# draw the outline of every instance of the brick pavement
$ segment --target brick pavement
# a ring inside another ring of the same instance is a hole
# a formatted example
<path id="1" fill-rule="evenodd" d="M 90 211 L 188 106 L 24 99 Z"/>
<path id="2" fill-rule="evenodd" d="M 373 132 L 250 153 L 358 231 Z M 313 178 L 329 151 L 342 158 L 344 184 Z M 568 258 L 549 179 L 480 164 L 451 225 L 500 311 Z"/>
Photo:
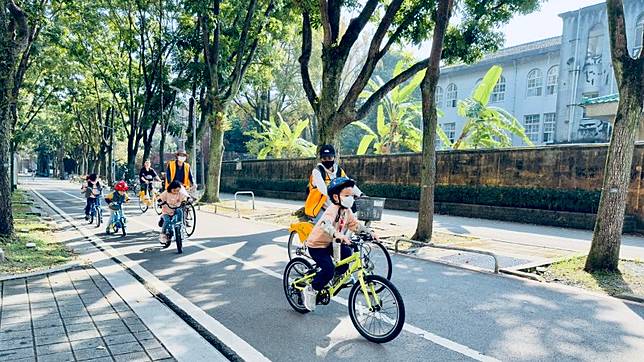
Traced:
<path id="1" fill-rule="evenodd" d="M 1 282 L 0 321 L 0 360 L 19 362 L 27 361 L 48 362 L 58 362 L 91 360 L 95 362 L 112 361 L 175 361 L 168 351 L 148 329 L 105 279 L 92 267 L 79 268 L 56 273 Z"/>

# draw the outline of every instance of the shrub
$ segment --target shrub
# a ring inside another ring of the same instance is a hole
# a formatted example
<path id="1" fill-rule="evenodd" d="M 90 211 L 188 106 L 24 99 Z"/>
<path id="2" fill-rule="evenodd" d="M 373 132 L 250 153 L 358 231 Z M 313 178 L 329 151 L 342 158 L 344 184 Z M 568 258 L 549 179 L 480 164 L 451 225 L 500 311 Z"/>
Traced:
<path id="1" fill-rule="evenodd" d="M 595 213 L 599 202 L 600 190 L 562 189 L 532 188 L 489 186 L 447 185 L 437 185 L 435 189 L 435 202 L 442 202 L 469 204 L 562 211 L 589 213 Z M 230 185 L 223 187 L 226 191 L 247 190 L 262 190 L 296 192 L 302 192 L 306 189 L 308 181 L 300 179 L 272 180 L 251 179 L 236 179 L 236 190 Z M 420 200 L 420 187 L 416 185 L 406 185 L 371 183 L 359 184 L 362 191 L 368 195 L 387 198 L 409 200 Z"/>

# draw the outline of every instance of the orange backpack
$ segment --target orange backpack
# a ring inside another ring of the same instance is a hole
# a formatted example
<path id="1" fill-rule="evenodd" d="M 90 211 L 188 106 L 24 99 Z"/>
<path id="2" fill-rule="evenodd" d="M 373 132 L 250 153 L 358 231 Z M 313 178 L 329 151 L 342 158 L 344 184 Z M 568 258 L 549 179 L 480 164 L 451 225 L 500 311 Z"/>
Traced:
<path id="1" fill-rule="evenodd" d="M 313 176 L 312 173 L 309 177 L 309 181 L 308 186 L 306 192 L 306 197 L 305 206 L 304 210 L 306 215 L 310 217 L 316 217 L 321 210 L 327 200 L 327 196 L 321 193 L 313 184 Z M 317 165 L 318 169 L 325 180 L 326 185 L 328 186 L 331 180 L 328 174 L 322 165 Z M 338 167 L 338 169 L 336 173 L 336 177 L 346 177 L 346 174 L 342 168 Z"/>

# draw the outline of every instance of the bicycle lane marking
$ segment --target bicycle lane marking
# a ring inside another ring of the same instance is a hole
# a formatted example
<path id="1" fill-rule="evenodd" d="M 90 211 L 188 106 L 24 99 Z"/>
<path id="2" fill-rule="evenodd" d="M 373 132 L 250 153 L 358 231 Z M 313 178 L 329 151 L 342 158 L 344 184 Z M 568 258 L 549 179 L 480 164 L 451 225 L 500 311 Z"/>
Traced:
<path id="1" fill-rule="evenodd" d="M 102 248 L 106 254 L 117 259 L 142 278 L 153 288 L 159 292 L 163 293 L 169 299 L 204 328 L 206 329 L 244 360 L 249 361 L 270 361 L 268 358 L 211 316 L 188 300 L 162 281 L 141 266 L 124 255 L 117 249 L 112 248 L 109 244 L 103 242 L 101 238 L 88 232 L 79 226 L 78 230 L 86 237 L 90 239 Z M 59 208 L 36 190 L 32 188 L 32 191 L 48 202 L 49 206 L 61 215 L 67 221 L 73 225 L 78 226 L 72 223 L 71 217 L 64 211 Z M 154 229 L 155 227 L 132 218 L 132 221 L 145 227 Z M 83 201 L 83 199 L 63 191 L 55 190 L 55 192 L 63 193 Z"/>
<path id="2" fill-rule="evenodd" d="M 440 336 L 428 331 L 405 322 L 403 329 L 404 331 L 418 336 L 426 340 L 463 355 L 479 361 L 490 362 L 499 362 L 499 360 L 486 355 L 471 348 Z M 214 253 L 221 257 L 229 259 L 270 276 L 282 280 L 283 276 L 281 274 L 249 261 L 244 260 L 234 256 L 226 254 L 214 249 L 204 246 L 199 243 L 192 243 L 191 245 L 203 250 Z M 348 308 L 348 300 L 342 297 L 335 296 L 332 300 Z M 134 219 L 131 221 L 143 226 L 154 229 L 156 226 Z"/>

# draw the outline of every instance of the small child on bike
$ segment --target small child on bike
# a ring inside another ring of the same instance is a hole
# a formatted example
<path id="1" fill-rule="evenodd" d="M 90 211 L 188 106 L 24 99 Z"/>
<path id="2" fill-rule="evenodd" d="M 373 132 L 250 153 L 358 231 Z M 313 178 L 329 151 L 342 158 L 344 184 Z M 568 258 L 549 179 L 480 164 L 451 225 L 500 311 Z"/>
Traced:
<path id="1" fill-rule="evenodd" d="M 121 180 L 122 181 L 117 182 L 114 187 L 114 191 L 105 196 L 105 200 L 108 204 L 111 212 L 110 219 L 111 220 L 115 211 L 122 207 L 122 204 L 129 201 L 129 197 L 127 194 L 128 186 L 126 182 Z"/>
<path id="2" fill-rule="evenodd" d="M 159 197 L 162 204 L 162 218 L 163 220 L 161 233 L 159 237 L 160 242 L 164 248 L 168 247 L 170 244 L 167 236 L 168 232 L 167 228 L 171 225 L 172 218 L 175 217 L 181 218 L 183 215 L 183 210 L 179 207 L 182 203 L 187 201 L 188 197 L 183 193 L 181 192 L 183 185 L 178 181 L 172 181 L 169 186 L 167 191 L 162 192 Z"/>
<path id="3" fill-rule="evenodd" d="M 98 178 L 97 174 L 91 174 L 86 178 L 86 182 L 82 185 L 81 192 L 85 195 L 86 199 L 85 214 L 85 221 L 89 220 L 90 211 L 95 204 L 100 202 L 99 198 L 102 190 L 102 187 Z"/>
<path id="4" fill-rule="evenodd" d="M 345 177 L 338 177 L 331 181 L 328 187 L 328 196 L 332 203 L 326 210 L 311 232 L 306 242 L 309 254 L 321 270 L 316 275 L 311 284 L 306 287 L 303 292 L 304 306 L 311 311 L 315 310 L 317 294 L 332 280 L 334 273 L 342 276 L 348 269 L 349 265 L 344 265 L 336 269 L 332 257 L 333 251 L 332 242 L 338 238 L 342 243 L 340 253 L 342 260 L 352 255 L 352 250 L 346 244 L 350 244 L 351 240 L 347 235 L 348 230 L 355 233 L 364 232 L 373 234 L 373 232 L 361 224 L 351 209 L 354 203 L 353 193 L 355 181 Z"/>

